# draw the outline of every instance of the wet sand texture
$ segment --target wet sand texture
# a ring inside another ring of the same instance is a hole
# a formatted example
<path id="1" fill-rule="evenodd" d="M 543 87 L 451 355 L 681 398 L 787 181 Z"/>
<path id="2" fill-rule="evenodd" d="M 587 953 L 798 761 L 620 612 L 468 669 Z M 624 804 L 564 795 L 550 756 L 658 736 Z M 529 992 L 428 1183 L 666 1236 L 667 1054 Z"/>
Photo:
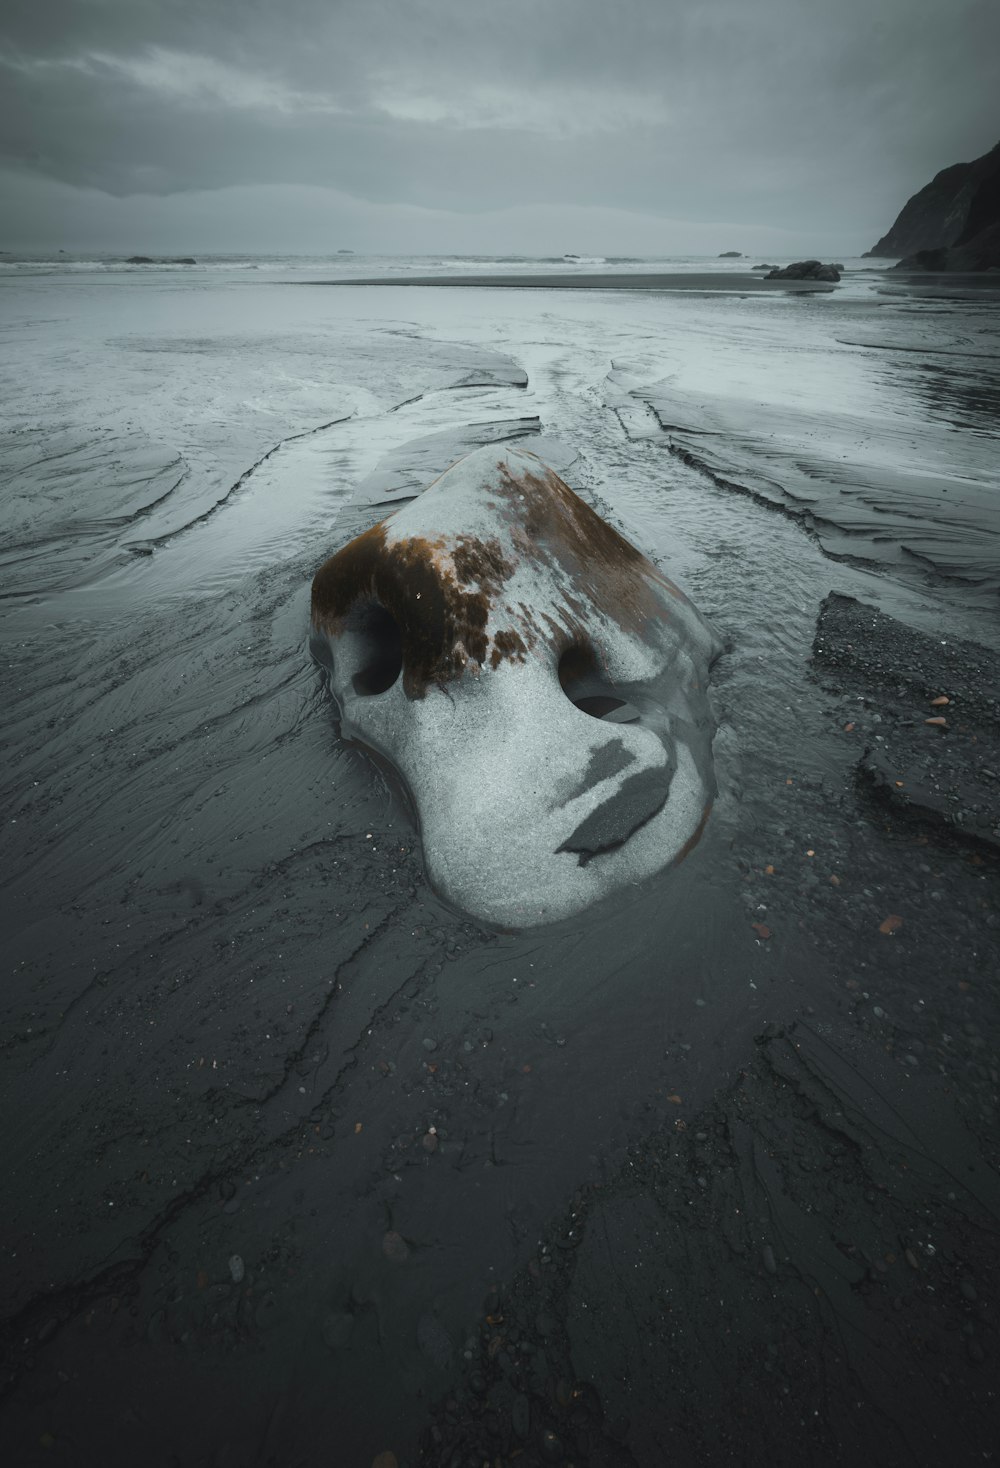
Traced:
<path id="1" fill-rule="evenodd" d="M 429 878 L 448 901 L 473 916 L 509 929 L 567 918 L 622 887 L 642 882 L 689 851 L 706 821 L 714 791 L 707 670 L 721 643 L 687 599 L 653 564 L 606 523 L 535 455 L 521 448 L 488 447 L 463 458 L 421 495 L 342 549 L 316 573 L 312 594 L 313 655 L 328 670 L 343 733 L 388 759 L 404 779 L 417 811 Z"/>
<path id="2" fill-rule="evenodd" d="M 952 1150 L 956 1119 L 944 1088 L 923 1089 L 914 1079 L 888 1073 L 878 1051 L 846 1035 L 800 1025 L 764 1029 L 737 1082 L 680 1130 L 665 1130 L 632 1150 L 627 1165 L 612 1179 L 580 1191 L 534 1252 L 526 1270 L 486 1298 L 471 1368 L 424 1434 L 419 1462 L 427 1468 L 508 1455 L 530 1465 L 581 1461 L 609 1468 L 676 1462 L 710 1468 L 735 1461 L 753 1468 L 880 1462 L 895 1468 L 933 1462 L 938 1451 L 970 1463 L 991 1451 L 991 1393 L 982 1369 L 990 1349 L 1000 1184 L 972 1148 Z M 834 1419 L 821 1404 L 842 1404 Z"/>
<path id="3" fill-rule="evenodd" d="M 0 272 L 6 339 L 0 370 L 5 756 L 0 766 L 3 1249 L 0 1459 L 9 1464 L 168 1468 L 425 1464 L 691 1464 L 695 1468 L 927 1468 L 986 1461 L 997 1443 L 1000 858 L 975 820 L 943 822 L 908 800 L 914 772 L 974 815 L 991 815 L 985 771 L 995 769 L 997 307 L 851 278 L 821 298 L 671 292 L 278 290 L 283 274 L 201 274 L 201 266 L 20 280 Z M 522 440 L 615 530 L 683 586 L 728 644 L 712 669 L 717 797 L 701 842 L 674 868 L 562 922 L 503 935 L 457 914 L 428 885 L 419 834 L 394 786 L 335 732 L 328 690 L 308 657 L 309 585 L 319 563 L 418 493 L 462 453 Z M 864 761 L 891 751 L 892 799 L 875 798 Z"/>

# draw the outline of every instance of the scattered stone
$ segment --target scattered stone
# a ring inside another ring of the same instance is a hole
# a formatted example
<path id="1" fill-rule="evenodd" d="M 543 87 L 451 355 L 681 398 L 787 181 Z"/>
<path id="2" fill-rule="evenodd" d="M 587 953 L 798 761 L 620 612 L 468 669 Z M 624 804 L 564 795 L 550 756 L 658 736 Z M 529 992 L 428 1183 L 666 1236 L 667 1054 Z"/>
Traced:
<path id="1" fill-rule="evenodd" d="M 1000 788 L 984 757 L 1000 737 L 1000 657 L 994 649 L 953 637 L 944 640 L 919 632 L 853 598 L 833 593 L 822 603 L 812 654 L 814 664 L 839 693 L 855 692 L 870 702 L 879 700 L 880 731 L 857 765 L 860 787 L 877 804 L 977 845 L 1000 848 Z M 947 722 L 941 714 L 922 726 L 916 710 L 927 705 L 953 708 L 960 703 L 962 722 Z M 924 730 L 928 727 L 948 732 L 948 737 L 930 738 Z M 939 693 L 941 686 L 953 689 L 949 696 Z"/>
<path id="2" fill-rule="evenodd" d="M 428 1036 L 421 1041 L 424 1049 L 429 1052 L 433 1052 L 437 1050 L 438 1046 L 437 1041 L 433 1038 Z"/>
<path id="3" fill-rule="evenodd" d="M 841 277 L 838 268 L 831 264 L 824 264 L 817 260 L 806 260 L 793 263 L 783 268 L 772 268 L 764 279 L 813 280 L 838 283 Z"/>
<path id="4" fill-rule="evenodd" d="M 243 1281 L 245 1274 L 245 1266 L 242 1257 L 237 1254 L 235 1254 L 228 1259 L 228 1267 L 233 1284 L 239 1284 Z"/>
<path id="5" fill-rule="evenodd" d="M 562 1442 L 558 1436 L 549 1429 L 542 1433 L 539 1444 L 542 1455 L 546 1462 L 555 1463 L 561 1462 L 564 1456 L 564 1450 Z"/>
<path id="6" fill-rule="evenodd" d="M 522 1441 L 528 1437 L 530 1429 L 530 1406 L 527 1396 L 523 1393 L 517 1393 L 514 1399 L 511 1410 L 511 1421 L 514 1432 Z"/>
<path id="7" fill-rule="evenodd" d="M 773 1247 L 768 1244 L 763 1247 L 761 1254 L 763 1264 L 767 1273 L 774 1275 L 777 1273 L 777 1265 Z"/>

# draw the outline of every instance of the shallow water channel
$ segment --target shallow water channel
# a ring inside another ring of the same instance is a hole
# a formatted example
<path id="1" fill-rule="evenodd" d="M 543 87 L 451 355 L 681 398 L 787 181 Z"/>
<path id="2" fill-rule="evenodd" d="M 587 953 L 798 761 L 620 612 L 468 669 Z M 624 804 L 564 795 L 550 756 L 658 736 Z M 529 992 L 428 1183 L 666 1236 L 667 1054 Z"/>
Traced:
<path id="1" fill-rule="evenodd" d="M 549 1268 L 557 1325 L 533 1386 L 493 1405 L 497 1452 L 542 1453 L 540 1433 L 563 1432 L 557 1461 L 844 1462 L 851 1444 L 884 1443 L 886 1463 L 939 1462 L 957 1392 L 959 1461 L 983 1461 L 994 1406 L 981 1367 L 995 1359 L 997 945 L 996 857 L 881 817 L 856 788 L 861 749 L 880 737 L 878 701 L 822 681 L 810 659 L 821 603 L 832 590 L 877 606 L 914 630 L 997 648 L 996 359 L 980 355 L 979 397 L 955 384 L 973 373 L 992 306 L 930 315 L 927 303 L 873 286 L 838 298 L 362 290 L 219 279 L 3 281 L 5 333 L 20 357 L 5 381 L 5 1331 L 10 1462 L 365 1465 L 390 1450 L 401 1464 L 472 1450 L 475 1391 L 463 1385 L 497 1326 L 500 1300 Z M 362 752 L 341 741 L 320 673 L 306 651 L 309 582 L 315 567 L 478 442 L 522 438 L 685 589 L 729 647 L 713 674 L 719 795 L 703 840 L 678 868 L 579 919 L 526 934 L 496 934 L 449 910 L 427 885 L 407 803 Z M 833 1056 L 825 1101 L 800 1084 L 798 1125 L 857 1106 L 874 1130 L 857 1157 L 892 1159 L 878 1187 L 894 1205 L 888 1288 L 907 1303 L 849 1323 L 832 1289 L 809 1274 L 829 1237 L 858 1249 L 872 1181 L 860 1171 L 800 1206 L 794 1224 L 781 1204 L 785 1140 L 758 1059 L 766 1040 L 791 1033 Z M 655 1304 L 661 1326 L 675 1252 L 650 1258 L 648 1236 L 603 1226 L 615 1265 L 545 1264 L 581 1197 L 619 1199 L 630 1167 L 653 1198 L 653 1150 L 695 1145 L 693 1199 L 657 1194 L 661 1216 L 685 1237 L 689 1309 L 702 1313 L 706 1337 L 680 1352 L 649 1325 L 649 1355 L 686 1403 L 670 1417 L 628 1398 L 633 1345 L 620 1319 Z M 789 1386 L 803 1411 L 747 1422 L 740 1446 L 703 1376 L 748 1372 L 757 1393 Z M 742 1364 L 712 1355 L 724 1211 L 752 1198 L 752 1243 L 731 1246 L 725 1328 L 746 1344 Z M 598 1391 L 583 1455 L 545 1410 L 568 1370 Z M 761 1124 L 748 1172 L 712 1159 Z M 917 1191 L 888 1175 L 910 1148 L 930 1170 Z M 871 1362 L 902 1361 L 907 1388 L 891 1392 Z M 957 375 L 912 364 L 964 351 Z M 454 1402 L 439 1438 L 424 1438 L 441 1401 Z M 917 1215 L 931 1216 L 930 1253 L 918 1251 Z M 580 1325 L 588 1298 L 606 1325 Z M 803 482 L 823 507 L 803 514 Z M 954 517 L 939 510 L 946 494 L 962 498 Z"/>

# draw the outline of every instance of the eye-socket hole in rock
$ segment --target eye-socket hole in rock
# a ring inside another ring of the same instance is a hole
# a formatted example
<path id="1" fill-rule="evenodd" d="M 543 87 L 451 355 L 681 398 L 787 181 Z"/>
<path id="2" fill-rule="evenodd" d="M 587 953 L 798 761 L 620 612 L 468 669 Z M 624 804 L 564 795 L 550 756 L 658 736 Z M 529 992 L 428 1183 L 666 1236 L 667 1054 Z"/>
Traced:
<path id="1" fill-rule="evenodd" d="M 588 644 L 574 643 L 562 653 L 558 667 L 558 677 L 563 691 L 576 708 L 593 718 L 615 723 L 637 723 L 641 716 L 639 710 L 620 697 L 600 667 L 595 650 Z"/>
<path id="2" fill-rule="evenodd" d="M 390 612 L 378 602 L 372 602 L 354 607 L 350 613 L 348 625 L 358 652 L 359 667 L 352 680 L 355 693 L 364 696 L 374 696 L 385 692 L 395 684 L 402 670 L 402 635 L 398 624 Z"/>

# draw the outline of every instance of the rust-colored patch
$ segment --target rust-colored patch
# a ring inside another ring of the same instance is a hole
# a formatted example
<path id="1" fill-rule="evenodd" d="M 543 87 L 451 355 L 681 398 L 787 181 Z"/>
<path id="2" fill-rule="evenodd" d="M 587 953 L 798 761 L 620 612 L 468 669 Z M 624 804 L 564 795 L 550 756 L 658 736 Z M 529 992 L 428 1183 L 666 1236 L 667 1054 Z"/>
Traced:
<path id="1" fill-rule="evenodd" d="M 664 617 L 665 608 L 652 583 L 676 595 L 676 590 L 640 551 L 603 520 L 551 470 L 539 465 L 540 473 L 526 471 L 516 476 L 502 459 L 496 464 L 507 496 L 506 512 L 511 522 L 513 539 L 526 559 L 538 560 L 540 551 L 566 571 L 581 596 L 614 617 L 625 630 L 643 635 L 651 619 Z"/>
<path id="2" fill-rule="evenodd" d="M 501 543 L 497 539 L 483 540 L 461 535 L 451 553 L 456 579 L 464 585 L 477 584 L 481 590 L 491 597 L 497 596 L 504 582 L 513 574 L 514 567 L 504 555 Z"/>
<path id="3" fill-rule="evenodd" d="M 515 475 L 501 459 L 502 500 L 496 506 L 509 522 L 516 553 L 530 563 L 557 566 L 573 587 L 553 616 L 521 606 L 521 626 L 498 630 L 490 647 L 488 621 L 516 568 L 499 539 L 470 536 L 389 540 L 385 521 L 348 544 L 320 568 L 313 581 L 312 616 L 316 629 L 338 635 L 352 610 L 375 602 L 387 611 L 399 627 L 402 649 L 402 685 L 408 698 L 422 698 L 431 685 L 443 685 L 460 676 L 470 663 L 495 669 L 505 660 L 522 662 L 539 641 L 546 641 L 560 654 L 573 644 L 587 645 L 588 605 L 593 604 L 615 619 L 624 631 L 646 637 L 653 622 L 666 616 L 661 590 L 676 591 L 639 550 L 617 533 L 549 469 Z"/>
<path id="4" fill-rule="evenodd" d="M 520 634 L 515 629 L 500 629 L 495 633 L 493 650 L 490 657 L 490 665 L 494 670 L 499 667 L 501 661 L 505 660 L 524 662 L 527 651 L 526 645 Z"/>
<path id="5" fill-rule="evenodd" d="M 311 616 L 315 627 L 333 634 L 341 633 L 351 609 L 374 601 L 393 616 L 401 632 L 403 663 L 403 688 L 408 698 L 422 698 L 432 684 L 441 685 L 459 676 L 471 661 L 481 666 L 486 662 L 489 644 L 487 626 L 492 599 L 514 569 L 503 555 L 500 541 L 461 537 L 453 549 L 442 539 L 433 541 L 419 536 L 389 543 L 385 521 L 355 539 L 324 564 L 313 579 Z M 525 644 L 514 631 L 500 634 L 494 643 L 492 667 L 505 658 L 524 658 Z"/>
<path id="6" fill-rule="evenodd" d="M 409 698 L 422 698 L 431 684 L 442 684 L 460 675 L 470 659 L 482 665 L 487 655 L 488 598 L 482 591 L 472 592 L 461 589 L 442 563 L 441 544 L 417 537 L 389 544 L 384 524 L 377 525 L 351 542 L 322 566 L 314 578 L 312 592 L 312 618 L 315 626 L 330 633 L 339 634 L 352 607 L 376 601 L 392 615 L 400 629 L 403 653 L 403 690 Z"/>

